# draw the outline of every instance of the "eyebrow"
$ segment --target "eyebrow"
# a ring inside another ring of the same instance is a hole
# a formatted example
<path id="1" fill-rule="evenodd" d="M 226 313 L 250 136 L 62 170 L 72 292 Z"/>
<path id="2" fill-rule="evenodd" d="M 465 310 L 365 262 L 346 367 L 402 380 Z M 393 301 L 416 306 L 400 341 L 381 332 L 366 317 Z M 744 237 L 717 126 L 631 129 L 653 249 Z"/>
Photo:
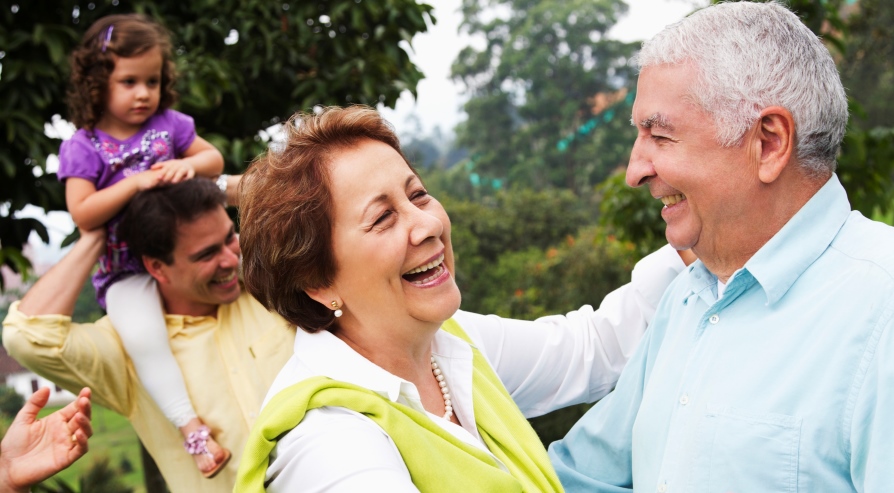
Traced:
<path id="1" fill-rule="evenodd" d="M 212 253 L 220 249 L 221 245 L 219 244 L 215 244 L 209 246 L 190 256 L 188 258 L 191 262 L 195 262 L 199 260 L 207 254 Z M 233 225 L 230 229 L 228 233 L 224 242 L 225 244 L 235 233 L 235 226 Z"/>
<path id="2" fill-rule="evenodd" d="M 666 116 L 660 113 L 655 113 L 638 123 L 640 127 L 647 129 L 655 127 L 661 128 L 670 131 L 674 131 L 674 126 L 670 122 Z M 631 125 L 636 126 L 636 124 L 631 117 Z"/>
<path id="3" fill-rule="evenodd" d="M 378 203 L 385 202 L 388 200 L 388 194 L 384 193 L 377 196 L 370 201 L 364 208 L 361 214 L 361 217 L 365 217 L 372 206 Z M 414 178 L 418 176 L 412 173 L 407 178 L 405 182 L 405 188 L 407 188 Z"/>

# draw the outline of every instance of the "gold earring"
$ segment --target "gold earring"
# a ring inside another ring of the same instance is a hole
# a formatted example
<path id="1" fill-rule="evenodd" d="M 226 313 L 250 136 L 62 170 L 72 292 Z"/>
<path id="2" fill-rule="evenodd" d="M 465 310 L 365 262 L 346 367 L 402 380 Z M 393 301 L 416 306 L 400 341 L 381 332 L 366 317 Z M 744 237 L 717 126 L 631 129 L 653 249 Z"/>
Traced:
<path id="1" fill-rule="evenodd" d="M 333 300 L 330 305 L 335 309 L 334 314 L 335 317 L 338 318 L 342 316 L 343 312 L 340 308 L 338 302 Z"/>

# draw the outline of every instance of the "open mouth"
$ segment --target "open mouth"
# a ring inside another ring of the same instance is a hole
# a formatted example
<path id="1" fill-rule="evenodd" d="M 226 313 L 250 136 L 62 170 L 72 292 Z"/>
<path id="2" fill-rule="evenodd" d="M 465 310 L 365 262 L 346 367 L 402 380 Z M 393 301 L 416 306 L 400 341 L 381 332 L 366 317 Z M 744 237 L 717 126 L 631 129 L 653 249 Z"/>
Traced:
<path id="1" fill-rule="evenodd" d="M 445 259 L 443 252 L 434 260 L 411 270 L 403 274 L 402 277 L 409 282 L 415 284 L 425 284 L 438 278 L 443 272 L 445 268 L 443 265 L 444 257 Z"/>
<path id="2" fill-rule="evenodd" d="M 218 284 L 220 285 L 229 283 L 236 277 L 237 273 L 234 269 L 232 272 L 223 277 L 216 278 L 211 280 L 211 284 Z"/>
<path id="3" fill-rule="evenodd" d="M 681 194 L 677 194 L 673 195 L 669 195 L 659 198 L 665 206 L 671 206 L 676 204 L 684 200 L 685 200 L 685 195 Z"/>

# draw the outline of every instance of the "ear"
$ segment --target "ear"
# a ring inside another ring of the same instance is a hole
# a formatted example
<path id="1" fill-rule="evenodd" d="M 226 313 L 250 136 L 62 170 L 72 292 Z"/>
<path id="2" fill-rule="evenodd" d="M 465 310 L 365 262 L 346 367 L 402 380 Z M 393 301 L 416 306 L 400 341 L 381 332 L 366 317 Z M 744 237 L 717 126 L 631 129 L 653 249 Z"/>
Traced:
<path id="1" fill-rule="evenodd" d="M 758 176 L 761 181 L 766 184 L 772 183 L 779 177 L 794 155 L 795 135 L 795 124 L 790 111 L 780 106 L 771 106 L 763 110 L 760 115 L 757 132 L 760 145 L 759 164 Z"/>
<path id="2" fill-rule="evenodd" d="M 310 298 L 326 307 L 327 309 L 334 310 L 337 308 L 331 305 L 334 300 L 339 308 L 344 304 L 341 299 L 332 287 L 327 287 L 325 288 L 320 288 L 306 289 L 305 292 Z"/>
<path id="3" fill-rule="evenodd" d="M 167 274 L 165 268 L 167 265 L 160 260 L 146 256 L 142 256 L 142 262 L 144 267 L 149 274 L 151 276 L 160 284 L 166 284 L 170 283 L 170 279 Z"/>

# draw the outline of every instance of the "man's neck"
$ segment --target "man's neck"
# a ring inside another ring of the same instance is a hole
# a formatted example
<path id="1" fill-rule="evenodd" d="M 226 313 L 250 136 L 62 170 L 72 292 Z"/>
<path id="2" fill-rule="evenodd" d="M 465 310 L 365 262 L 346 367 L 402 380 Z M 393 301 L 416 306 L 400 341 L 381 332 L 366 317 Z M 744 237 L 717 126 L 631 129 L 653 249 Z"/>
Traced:
<path id="1" fill-rule="evenodd" d="M 697 245 L 692 248 L 709 271 L 718 277 L 721 282 L 726 283 L 735 272 L 740 269 L 795 216 L 808 201 L 823 187 L 830 177 L 822 178 L 808 178 L 801 175 L 801 179 L 789 180 L 788 184 L 780 184 L 766 189 L 762 196 L 757 197 L 754 203 L 761 205 L 754 208 L 747 218 L 742 218 L 741 227 L 732 228 L 728 236 L 720 236 L 712 245 Z"/>

